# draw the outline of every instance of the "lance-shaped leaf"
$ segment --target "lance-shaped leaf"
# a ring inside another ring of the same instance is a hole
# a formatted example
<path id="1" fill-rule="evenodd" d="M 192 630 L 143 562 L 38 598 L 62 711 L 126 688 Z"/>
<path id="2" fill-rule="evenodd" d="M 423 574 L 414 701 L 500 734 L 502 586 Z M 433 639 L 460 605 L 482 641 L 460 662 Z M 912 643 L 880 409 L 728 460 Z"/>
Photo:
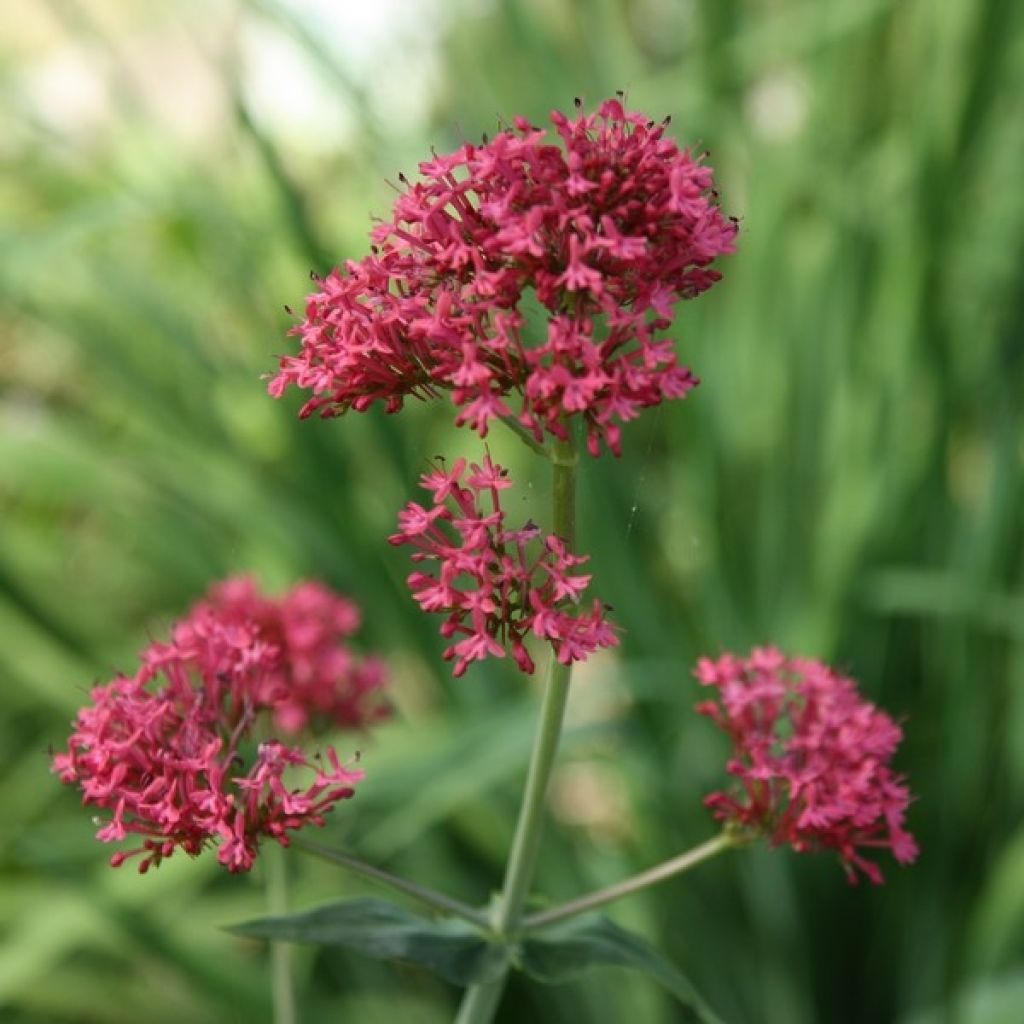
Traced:
<path id="1" fill-rule="evenodd" d="M 587 915 L 559 925 L 537 931 L 524 938 L 517 951 L 518 964 L 527 973 L 538 980 L 549 983 L 566 982 L 591 966 L 623 966 L 643 971 L 661 984 L 691 1011 L 692 1018 L 702 1024 L 722 1024 L 685 975 L 644 938 L 619 926 L 603 915 Z"/>
<path id="2" fill-rule="evenodd" d="M 456 985 L 466 986 L 493 979 L 499 974 L 508 957 L 506 947 L 492 942 L 468 923 L 455 919 L 429 919 L 386 901 L 373 898 L 360 898 L 326 905 L 307 911 L 280 917 L 266 918 L 231 926 L 228 930 L 236 935 L 269 940 L 341 946 L 377 959 L 416 963 Z"/>

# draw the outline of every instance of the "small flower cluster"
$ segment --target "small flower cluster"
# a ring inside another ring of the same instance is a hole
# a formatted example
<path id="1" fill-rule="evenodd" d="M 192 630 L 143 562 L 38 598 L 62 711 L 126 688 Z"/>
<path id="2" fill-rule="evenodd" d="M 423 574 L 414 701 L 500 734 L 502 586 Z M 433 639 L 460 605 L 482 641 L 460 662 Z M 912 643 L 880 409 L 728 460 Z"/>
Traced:
<path id="1" fill-rule="evenodd" d="M 92 689 L 91 704 L 79 711 L 66 751 L 54 756 L 53 769 L 63 782 L 81 787 L 83 802 L 113 812 L 96 837 L 107 843 L 137 835 L 142 844 L 110 858 L 113 866 L 139 855 L 141 873 L 181 849 L 192 855 L 219 841 L 218 860 L 233 873 L 251 869 L 263 836 L 288 846 L 288 831 L 325 823 L 323 815 L 339 801 L 351 797 L 362 772 L 342 764 L 332 748 L 310 760 L 298 749 L 272 739 L 256 743 L 252 736 L 264 712 L 294 726 L 312 713 L 350 706 L 339 695 L 324 703 L 336 637 L 355 628 L 357 610 L 315 585 L 300 586 L 275 605 L 246 580 L 232 580 L 218 587 L 175 626 L 169 644 L 154 642 L 142 653 L 139 671 Z M 306 783 L 296 787 L 294 777 L 306 773 Z M 361 708 L 361 692 L 350 703 Z M 256 614 L 252 619 L 243 614 L 246 606 Z M 344 657 L 333 663 L 350 669 Z"/>
<path id="2" fill-rule="evenodd" d="M 786 657 L 774 648 L 754 649 L 747 659 L 727 653 L 716 660 L 702 658 L 695 673 L 702 685 L 718 688 L 718 698 L 698 704 L 698 712 L 711 718 L 733 741 L 733 753 L 726 770 L 740 781 L 734 791 L 713 793 L 704 800 L 716 818 L 742 830 L 765 834 L 773 845 L 788 844 L 800 852 L 824 848 L 836 850 L 851 881 L 856 881 L 857 868 L 876 884 L 882 881 L 881 870 L 857 851 L 866 848 L 888 847 L 900 864 L 912 863 L 917 854 L 916 842 L 903 826 L 910 795 L 902 777 L 890 770 L 890 761 L 902 737 L 901 729 L 883 712 L 860 697 L 854 683 L 818 661 Z"/>
<path id="3" fill-rule="evenodd" d="M 361 658 L 345 643 L 358 629 L 362 618 L 357 604 L 316 581 L 301 582 L 275 601 L 260 593 L 253 579 L 242 576 L 215 584 L 191 614 L 214 613 L 220 621 L 256 627 L 262 640 L 276 647 L 279 653 L 276 670 L 268 674 L 266 681 L 269 691 L 265 703 L 272 704 L 275 727 L 291 736 L 319 720 L 343 728 L 364 728 L 387 716 L 390 710 L 381 693 L 387 678 L 383 661 L 375 657 Z"/>
<path id="4" fill-rule="evenodd" d="M 390 413 L 399 410 L 406 396 L 429 397 L 447 390 L 458 410 L 457 424 L 468 424 L 484 437 L 493 418 L 514 416 L 541 443 L 546 434 L 565 440 L 568 417 L 584 418 L 590 452 L 597 456 L 603 441 L 618 455 L 621 423 L 666 399 L 682 397 L 698 383 L 677 360 L 672 340 L 662 334 L 671 325 L 673 301 L 698 295 L 721 277 L 709 266 L 718 255 L 732 252 L 737 227 L 717 206 L 710 169 L 663 135 L 666 128 L 612 100 L 604 102 L 596 115 L 551 114 L 561 147 L 521 117 L 491 140 L 421 164 L 422 182 L 405 184 L 390 221 L 375 228 L 371 255 L 331 272 L 307 300 L 305 321 L 292 332 L 301 338 L 300 355 L 283 357 L 268 390 L 277 398 L 291 385 L 313 392 L 301 413 L 331 416 L 383 402 Z M 524 303 L 531 290 L 545 314 L 544 337 L 530 337 Z"/>
<path id="5" fill-rule="evenodd" d="M 560 663 L 583 660 L 596 649 L 617 644 L 615 628 L 606 620 L 604 607 L 596 599 L 589 610 L 573 614 L 565 608 L 577 606 L 591 576 L 574 572 L 588 557 L 571 554 L 560 537 L 545 535 L 531 522 L 516 530 L 507 530 L 498 492 L 513 485 L 506 472 L 486 455 L 480 466 L 458 459 L 448 471 L 441 467 L 421 477 L 421 486 L 432 494 L 430 508 L 410 502 L 399 516 L 399 532 L 388 538 L 392 544 L 414 546 L 413 562 L 437 562 L 438 574 L 416 571 L 407 578 L 415 599 L 424 610 L 448 614 L 440 633 L 445 637 L 462 636 L 443 653 L 446 660 L 455 659 L 454 676 L 461 676 L 471 662 L 490 656 L 503 657 L 508 647 L 521 671 L 532 674 L 535 665 L 523 642 L 529 633 L 550 642 Z M 490 510 L 483 508 L 484 495 L 489 496 Z"/>

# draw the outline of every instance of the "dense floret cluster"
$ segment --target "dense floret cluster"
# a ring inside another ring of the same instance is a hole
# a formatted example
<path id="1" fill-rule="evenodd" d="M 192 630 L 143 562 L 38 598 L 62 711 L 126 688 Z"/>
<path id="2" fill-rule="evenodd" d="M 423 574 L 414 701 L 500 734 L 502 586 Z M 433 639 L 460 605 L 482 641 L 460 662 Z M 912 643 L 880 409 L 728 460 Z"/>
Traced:
<path id="1" fill-rule="evenodd" d="M 314 723 L 348 728 L 363 728 L 388 716 L 389 707 L 382 694 L 387 680 L 385 665 L 379 657 L 361 657 L 348 644 L 362 622 L 359 605 L 316 581 L 300 582 L 276 600 L 261 593 L 252 577 L 240 576 L 215 584 L 191 614 L 213 612 L 220 621 L 257 629 L 261 640 L 278 649 L 277 667 L 267 673 L 265 704 L 272 705 L 275 728 L 292 735 Z"/>
<path id="2" fill-rule="evenodd" d="M 616 631 L 606 618 L 606 609 L 596 599 L 586 611 L 577 608 L 591 577 L 575 571 L 589 559 L 569 552 L 562 538 L 544 534 L 531 522 L 518 529 L 507 529 L 499 493 L 513 485 L 505 470 L 486 456 L 480 465 L 457 460 L 449 470 L 441 466 L 421 477 L 421 486 L 432 494 L 429 508 L 410 502 L 399 516 L 399 531 L 390 538 L 392 544 L 414 546 L 413 562 L 435 562 L 437 572 L 414 571 L 407 579 L 414 596 L 423 610 L 447 614 L 440 633 L 447 638 L 462 637 L 445 650 L 444 658 L 455 661 L 454 674 L 460 676 L 471 662 L 491 656 L 503 658 L 507 647 L 521 670 L 532 674 L 535 665 L 523 642 L 529 633 L 550 643 L 562 664 L 584 659 L 597 649 L 618 643 Z"/>
<path id="3" fill-rule="evenodd" d="M 347 699 L 344 687 L 360 674 L 337 645 L 339 637 L 354 630 L 359 614 L 351 604 L 315 584 L 302 584 L 277 603 L 260 595 L 250 580 L 224 582 L 175 626 L 169 643 L 152 642 L 142 654 L 138 672 L 92 689 L 90 704 L 78 712 L 67 750 L 54 756 L 53 769 L 65 783 L 80 786 L 84 803 L 112 812 L 96 836 L 106 843 L 137 837 L 141 844 L 110 858 L 115 867 L 136 855 L 142 872 L 181 849 L 194 856 L 208 845 L 219 844 L 218 860 L 233 873 L 251 869 L 262 837 L 288 845 L 288 832 L 324 822 L 324 814 L 339 801 L 351 797 L 363 772 L 342 763 L 332 747 L 310 759 L 299 749 L 272 738 L 256 741 L 272 719 L 295 728 L 320 711 L 338 721 L 342 710 L 362 709 L 366 695 L 360 690 Z M 376 718 L 378 704 L 371 713 L 351 715 L 353 725 Z M 374 690 L 383 676 L 374 668 Z M 332 667 L 341 671 L 332 682 Z"/>
<path id="4" fill-rule="evenodd" d="M 458 409 L 457 420 L 485 436 L 492 419 L 513 417 L 541 443 L 548 435 L 565 440 L 569 418 L 583 418 L 590 452 L 597 456 L 603 443 L 619 453 L 620 424 L 637 416 L 640 410 L 686 394 L 698 381 L 677 361 L 673 341 L 662 333 L 671 325 L 674 301 L 698 295 L 721 277 L 710 265 L 717 256 L 733 251 L 736 224 L 718 209 L 710 168 L 665 136 L 665 122 L 657 123 L 611 99 L 594 114 L 551 114 L 558 142 L 522 118 L 481 145 L 469 144 L 419 165 L 422 181 L 405 184 L 390 220 L 374 229 L 372 254 L 332 271 L 307 300 L 304 321 L 293 331 L 301 340 L 300 354 L 284 356 L 268 390 L 279 397 L 291 384 L 312 393 L 301 412 L 332 416 L 380 403 L 397 412 L 406 396 L 430 397 L 447 392 Z"/>
<path id="5" fill-rule="evenodd" d="M 917 855 L 917 844 L 903 826 L 910 795 L 902 777 L 894 773 L 888 765 L 902 738 L 901 729 L 890 717 L 859 696 L 855 683 L 815 660 L 786 657 L 774 648 L 755 649 L 746 659 L 727 653 L 716 660 L 702 659 L 695 673 L 701 684 L 718 689 L 716 698 L 701 703 L 696 710 L 712 719 L 730 737 L 734 751 L 726 769 L 739 783 L 728 791 L 714 792 L 704 801 L 718 819 L 744 831 L 765 834 L 773 845 L 787 844 L 799 851 L 830 849 L 837 852 L 852 882 L 858 870 L 878 884 L 883 877 L 877 865 L 865 859 L 861 850 L 888 847 L 899 864 L 911 863 Z"/>

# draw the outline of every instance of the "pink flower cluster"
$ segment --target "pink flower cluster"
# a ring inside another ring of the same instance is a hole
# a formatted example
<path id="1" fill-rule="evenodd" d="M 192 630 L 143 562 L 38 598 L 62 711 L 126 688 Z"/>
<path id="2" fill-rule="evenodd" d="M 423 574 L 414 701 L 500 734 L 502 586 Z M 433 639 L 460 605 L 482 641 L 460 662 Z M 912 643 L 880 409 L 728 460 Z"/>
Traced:
<path id="1" fill-rule="evenodd" d="M 506 472 L 486 455 L 480 466 L 458 458 L 449 471 L 441 467 L 421 477 L 421 486 L 432 494 L 430 508 L 410 502 L 399 516 L 399 532 L 388 538 L 392 544 L 414 546 L 413 562 L 437 562 L 438 573 L 415 571 L 407 579 L 416 600 L 423 610 L 448 614 L 440 633 L 447 638 L 462 636 L 443 653 L 446 660 L 455 659 L 454 676 L 461 676 L 472 661 L 504 656 L 507 647 L 522 672 L 532 673 L 535 667 L 523 641 L 530 632 L 551 643 L 560 663 L 584 660 L 596 649 L 615 645 L 618 641 L 615 629 L 605 618 L 605 608 L 596 599 L 589 610 L 575 613 L 566 609 L 577 607 L 591 576 L 574 572 L 588 557 L 571 554 L 560 537 L 545 535 L 531 522 L 516 530 L 507 530 L 498 492 L 513 485 Z M 487 495 L 491 509 L 482 507 Z"/>
<path id="2" fill-rule="evenodd" d="M 733 251 L 737 226 L 717 208 L 711 170 L 664 135 L 665 123 L 656 124 L 613 99 L 602 104 L 597 114 L 551 115 L 561 146 L 522 118 L 490 140 L 420 164 L 421 182 L 405 185 L 389 221 L 374 229 L 372 254 L 331 272 L 307 300 L 305 321 L 292 332 L 301 338 L 301 353 L 283 357 L 268 390 L 278 398 L 290 384 L 312 392 L 301 413 L 331 416 L 383 402 L 390 413 L 399 410 L 406 396 L 429 397 L 447 390 L 458 409 L 457 424 L 469 424 L 484 437 L 493 418 L 513 416 L 541 443 L 546 434 L 565 439 L 567 417 L 584 418 L 590 453 L 597 455 L 603 442 L 618 454 L 621 423 L 664 400 L 684 396 L 698 381 L 677 360 L 672 339 L 664 337 L 676 299 L 696 296 L 721 277 L 709 266 L 718 255 Z M 526 309 L 531 291 L 542 310 L 542 323 L 528 323 Z"/>
<path id="3" fill-rule="evenodd" d="M 389 715 L 390 708 L 381 695 L 387 677 L 383 661 L 375 657 L 361 658 L 345 643 L 358 629 L 362 618 L 357 604 L 316 581 L 301 582 L 275 601 L 260 593 L 251 577 L 237 577 L 215 584 L 191 614 L 214 613 L 220 621 L 257 628 L 261 639 L 279 650 L 276 668 L 264 680 L 268 690 L 263 703 L 272 705 L 275 727 L 291 735 L 318 721 L 344 728 L 363 728 Z"/>
<path id="4" fill-rule="evenodd" d="M 292 727 L 305 722 L 313 712 L 365 722 L 377 716 L 378 706 L 364 708 L 365 694 L 358 690 L 349 700 L 328 676 L 332 666 L 342 669 L 342 683 L 353 679 L 352 661 L 331 656 L 339 636 L 354 629 L 358 613 L 349 603 L 314 584 L 302 584 L 276 603 L 261 596 L 250 581 L 238 578 L 219 585 L 174 628 L 169 644 L 153 642 L 143 653 L 138 671 L 91 690 L 91 703 L 78 713 L 66 751 L 54 756 L 53 769 L 63 782 L 80 786 L 84 802 L 113 813 L 96 835 L 103 842 L 118 842 L 134 835 L 142 840 L 136 848 L 112 855 L 114 867 L 137 855 L 142 873 L 180 849 L 197 856 L 206 845 L 219 842 L 218 860 L 233 873 L 251 869 L 262 836 L 288 846 L 288 832 L 324 822 L 324 814 L 340 800 L 351 797 L 362 772 L 342 764 L 332 748 L 310 760 L 298 749 L 271 738 L 259 743 L 253 737 L 262 717 L 271 716 Z"/>
<path id="5" fill-rule="evenodd" d="M 876 884 L 883 880 L 878 866 L 861 856 L 860 849 L 889 847 L 898 863 L 911 863 L 917 855 L 917 843 L 903 826 L 910 795 L 902 777 L 890 770 L 890 761 L 903 735 L 890 717 L 860 697 L 854 683 L 818 661 L 786 657 L 773 648 L 756 649 L 745 659 L 727 653 L 717 660 L 701 659 L 695 674 L 702 684 L 718 689 L 718 697 L 700 704 L 696 710 L 712 719 L 732 739 L 733 753 L 726 770 L 739 781 L 734 790 L 711 793 L 704 801 L 719 821 L 767 835 L 773 845 L 789 844 L 799 852 L 824 848 L 836 850 L 851 881 L 856 881 L 857 868 Z"/>

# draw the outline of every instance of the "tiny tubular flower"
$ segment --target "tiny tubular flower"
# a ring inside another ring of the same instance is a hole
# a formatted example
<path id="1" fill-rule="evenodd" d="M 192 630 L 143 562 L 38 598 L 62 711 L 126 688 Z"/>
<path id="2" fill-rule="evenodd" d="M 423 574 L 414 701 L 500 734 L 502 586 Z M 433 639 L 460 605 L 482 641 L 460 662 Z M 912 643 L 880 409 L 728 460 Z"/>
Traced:
<path id="1" fill-rule="evenodd" d="M 79 786 L 84 802 L 112 813 L 96 834 L 102 842 L 119 842 L 133 836 L 139 845 L 111 856 L 113 867 L 137 856 L 143 873 L 180 849 L 193 856 L 219 842 L 218 859 L 232 873 L 251 869 L 262 837 L 288 845 L 288 833 L 309 825 L 323 825 L 325 814 L 339 801 L 351 797 L 363 772 L 342 763 L 332 748 L 309 759 L 301 750 L 272 738 L 255 746 L 252 735 L 261 716 L 271 717 L 279 728 L 294 732 L 318 715 L 342 725 L 366 725 L 386 711 L 378 692 L 384 669 L 376 662 L 359 662 L 342 642 L 359 624 L 358 607 L 316 583 L 300 584 L 277 602 L 263 596 L 247 577 L 219 583 L 173 628 L 170 642 L 149 644 L 136 673 L 93 688 L 90 703 L 79 711 L 66 750 L 54 755 L 53 769 L 65 783 Z"/>
<path id="2" fill-rule="evenodd" d="M 726 771 L 737 780 L 732 788 L 711 793 L 704 801 L 715 817 L 742 834 L 764 834 L 774 846 L 787 844 L 799 852 L 826 849 L 835 850 L 851 882 L 856 882 L 858 870 L 877 885 L 884 880 L 880 868 L 861 851 L 887 847 L 900 864 L 914 861 L 919 847 L 903 825 L 910 795 L 904 779 L 888 766 L 903 735 L 900 727 L 886 714 L 859 696 L 855 682 L 812 659 L 788 658 L 773 647 L 755 649 L 746 659 L 726 652 L 717 659 L 701 658 L 694 675 L 717 694 L 696 707 L 729 736 L 733 747 Z"/>
<path id="3" fill-rule="evenodd" d="M 454 676 L 461 676 L 472 662 L 491 657 L 503 658 L 508 649 L 521 672 L 532 673 L 535 667 L 523 641 L 531 633 L 552 645 L 556 657 L 563 663 L 585 660 L 593 651 L 618 644 L 616 629 L 606 620 L 606 608 L 596 600 L 588 611 L 579 611 L 578 604 L 591 576 L 574 571 L 589 559 L 569 552 L 562 538 L 546 536 L 531 522 L 517 530 L 507 529 L 499 494 L 512 485 L 506 471 L 486 455 L 480 464 L 467 465 L 461 458 L 448 471 L 441 464 L 421 477 L 421 486 L 433 496 L 428 525 L 421 529 L 423 510 L 411 503 L 398 517 L 399 531 L 388 539 L 392 544 L 413 546 L 415 563 L 435 563 L 436 572 L 414 570 L 406 581 L 422 609 L 447 614 L 440 633 L 446 638 L 459 638 L 444 651 L 444 658 L 454 661 Z"/>
<path id="4" fill-rule="evenodd" d="M 233 624 L 239 630 L 256 630 L 259 642 L 277 649 L 276 670 L 267 673 L 265 701 L 273 704 L 274 727 L 291 736 L 310 726 L 322 723 L 343 728 L 364 728 L 385 718 L 391 711 L 382 694 L 387 681 L 386 666 L 380 657 L 358 655 L 349 644 L 362 622 L 358 604 L 316 581 L 300 582 L 277 599 L 262 594 L 251 576 L 237 576 L 213 585 L 179 628 L 192 629 L 194 620 L 202 621 L 210 612 L 218 624 Z"/>
<path id="5" fill-rule="evenodd" d="M 282 356 L 267 389 L 276 398 L 292 386 L 311 393 L 299 415 L 334 416 L 381 402 L 390 413 L 398 411 L 407 397 L 430 398 L 447 392 L 457 409 L 456 421 L 485 437 L 493 420 L 513 416 L 541 444 L 548 435 L 564 440 L 567 416 L 583 418 L 592 456 L 604 446 L 619 454 L 621 424 L 665 400 L 684 397 L 698 382 L 663 333 L 671 326 L 674 302 L 699 295 L 722 276 L 710 264 L 733 249 L 738 224 L 719 210 L 710 167 L 665 136 L 666 123 L 656 123 L 611 98 L 593 114 L 551 114 L 556 140 L 521 117 L 490 140 L 420 164 L 421 181 L 404 184 L 389 220 L 373 230 L 371 254 L 331 271 L 307 300 L 304 320 L 290 332 L 301 340 L 298 354 Z M 547 318 L 536 334 L 527 330 L 524 310 L 532 292 Z"/>

